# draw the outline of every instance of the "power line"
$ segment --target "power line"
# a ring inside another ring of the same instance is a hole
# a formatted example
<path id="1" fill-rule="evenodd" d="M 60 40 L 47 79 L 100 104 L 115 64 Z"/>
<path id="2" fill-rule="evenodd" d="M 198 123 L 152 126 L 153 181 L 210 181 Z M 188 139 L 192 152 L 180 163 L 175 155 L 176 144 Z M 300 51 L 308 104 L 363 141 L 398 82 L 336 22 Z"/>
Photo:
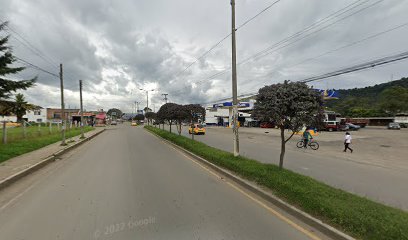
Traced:
<path id="1" fill-rule="evenodd" d="M 258 13 L 244 22 L 235 29 L 238 30 L 241 28 L 242 28 L 250 22 L 252 21 L 268 10 L 273 6 L 282 0 L 276 0 L 276 1 L 272 3 Z"/>
<path id="2" fill-rule="evenodd" d="M 14 29 L 8 25 L 4 26 L 7 28 L 6 31 L 14 33 L 14 35 L 12 34 L 10 34 L 12 37 L 20 43 L 27 48 L 36 55 L 43 59 L 44 61 L 48 63 L 52 66 L 56 68 L 58 68 L 58 64 L 50 57 L 45 54 L 40 50 L 36 47 L 28 40 Z M 5 21 L 0 19 L 0 21 Z"/>
<path id="3" fill-rule="evenodd" d="M 312 35 L 328 28 L 339 22 L 344 20 L 350 17 L 378 4 L 385 0 L 379 0 L 369 5 L 362 8 L 357 11 L 343 17 L 321 28 L 291 42 L 289 41 L 322 25 L 329 22 L 333 19 L 353 10 L 354 9 L 372 0 L 356 0 L 356 1 L 331 14 L 301 30 L 292 35 L 281 40 L 269 47 L 261 51 L 254 54 L 249 57 L 238 63 L 239 66 L 246 63 L 253 59 L 257 60 L 270 54 L 271 53 L 291 45 Z M 211 80 L 218 76 L 222 75 L 228 72 L 232 68 L 229 67 L 215 74 L 214 74 L 209 77 L 194 83 L 198 85 L 209 80 Z M 177 93 L 181 93 L 183 90 L 188 88 L 190 86 L 186 86 L 180 90 L 173 93 L 173 95 L 177 95 Z M 280 47 L 273 51 L 269 51 L 278 46 Z M 288 44 L 281 46 L 280 45 L 289 42 Z"/>
<path id="4" fill-rule="evenodd" d="M 406 27 L 408 26 L 408 22 L 399 25 L 383 31 L 376 33 L 362 39 L 346 44 L 340 47 L 335 48 L 320 54 L 316 56 L 305 59 L 299 62 L 292 65 L 286 67 L 293 67 L 312 61 L 321 57 L 338 51 L 347 48 L 351 47 L 369 40 L 373 39 L 391 32 L 401 28 Z M 271 75 L 275 70 L 266 74 L 264 77 Z"/>
<path id="5" fill-rule="evenodd" d="M 41 71 L 55 77 L 59 78 L 59 75 L 46 70 L 26 60 L 20 58 L 16 56 L 14 56 L 17 60 L 28 65 L 28 66 Z"/>
<path id="6" fill-rule="evenodd" d="M 256 60 L 264 57 L 272 53 L 294 44 L 312 35 L 322 31 L 336 24 L 337 23 L 357 14 L 382 2 L 383 0 L 379 0 L 352 13 L 341 18 L 340 18 L 333 22 L 321 28 L 316 30 L 317 31 L 310 32 L 309 31 L 314 29 L 330 21 L 334 18 L 342 15 L 370 1 L 371 0 L 366 0 L 359 4 L 348 9 L 350 5 L 346 6 L 342 12 L 342 10 L 335 12 L 333 16 L 327 16 L 325 21 L 318 21 L 317 24 L 315 23 L 300 31 L 282 40 L 263 50 L 262 50 L 255 54 L 243 60 L 238 64 L 243 64 L 251 60 Z M 291 42 L 291 40 L 296 38 L 304 33 L 307 33 L 308 31 L 309 33 Z M 354 3 L 361 1 L 359 0 Z"/>
<path id="7" fill-rule="evenodd" d="M 370 68 L 372 68 L 394 62 L 400 61 L 408 58 L 408 51 L 407 51 L 394 55 L 381 58 L 356 65 L 342 69 L 328 73 L 308 78 L 299 81 L 306 83 L 328 78 L 341 75 L 348 73 L 354 72 Z"/>
<path id="8" fill-rule="evenodd" d="M 39 57 L 46 62 L 51 66 L 54 68 L 59 69 L 59 64 L 51 57 L 47 55 L 38 48 L 33 44 L 26 38 L 24 36 L 8 25 L 4 26 L 6 27 L 5 31 L 9 33 L 13 38 L 37 56 Z M 48 71 L 41 68 L 30 63 L 26 63 L 29 62 L 26 60 L 22 60 L 31 67 L 44 72 L 49 73 Z M 65 74 L 71 78 L 71 79 L 75 79 L 72 75 L 73 73 L 76 77 L 76 78 L 80 79 L 80 77 L 72 72 L 66 72 Z M 0 21 L 5 22 L 4 20 L 0 19 Z M 15 34 L 10 34 L 13 33 Z"/>
<path id="9" fill-rule="evenodd" d="M 229 33 L 215 44 L 208 50 L 201 55 L 192 62 L 184 69 L 175 75 L 176 78 L 185 72 L 192 66 L 200 60 L 204 58 L 211 52 L 216 48 L 223 42 L 232 35 Z M 236 31 L 242 28 L 249 23 L 255 19 L 268 10 L 273 6 L 283 0 L 277 0 L 269 5 L 258 13 L 252 17 L 247 20 L 236 28 Z"/>
<path id="10" fill-rule="evenodd" d="M 342 75 L 353 72 L 355 72 L 376 67 L 408 59 L 408 51 L 407 51 L 389 56 L 383 57 L 355 65 L 338 70 L 324 74 L 319 75 L 301 80 L 297 81 L 307 83 L 320 80 Z M 205 103 L 199 103 L 203 105 L 215 103 L 231 99 L 231 97 L 224 98 Z M 240 98 L 245 97 L 255 96 L 258 92 L 250 92 L 248 93 L 239 95 Z"/>

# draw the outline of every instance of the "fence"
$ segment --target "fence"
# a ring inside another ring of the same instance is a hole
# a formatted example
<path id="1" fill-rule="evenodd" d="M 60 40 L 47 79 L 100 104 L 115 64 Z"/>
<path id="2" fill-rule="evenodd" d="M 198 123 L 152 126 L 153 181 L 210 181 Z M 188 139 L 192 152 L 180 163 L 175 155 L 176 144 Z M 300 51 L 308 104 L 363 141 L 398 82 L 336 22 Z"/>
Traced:
<path id="1" fill-rule="evenodd" d="M 0 144 L 5 144 L 18 141 L 29 139 L 34 139 L 42 136 L 51 135 L 56 135 L 61 134 L 62 128 L 61 123 L 51 123 L 53 122 L 45 123 L 34 123 L 24 122 L 20 124 L 13 124 L 5 122 L 0 122 L 1 124 L 0 132 L 0 136 L 2 136 L 2 140 Z M 73 129 L 76 129 L 80 127 L 80 123 L 76 122 L 68 122 L 66 130 L 68 132 Z"/>

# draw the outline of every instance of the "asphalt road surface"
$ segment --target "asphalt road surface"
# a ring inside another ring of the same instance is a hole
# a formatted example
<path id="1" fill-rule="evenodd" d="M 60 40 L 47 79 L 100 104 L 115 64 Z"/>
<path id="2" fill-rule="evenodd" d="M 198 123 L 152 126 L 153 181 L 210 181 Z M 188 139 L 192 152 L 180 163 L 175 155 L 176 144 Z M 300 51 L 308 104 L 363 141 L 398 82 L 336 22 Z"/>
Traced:
<path id="1" fill-rule="evenodd" d="M 357 146 L 353 154 L 349 153 L 343 153 L 342 147 L 343 132 L 329 133 L 316 137 L 320 144 L 318 151 L 299 149 L 295 146 L 300 137 L 295 135 L 287 144 L 284 167 L 304 175 L 312 177 L 327 184 L 394 207 L 408 210 L 408 173 L 408 161 L 404 152 L 407 147 L 405 139 L 397 138 L 393 141 L 385 139 L 381 140 L 381 136 L 388 134 L 387 130 L 380 131 L 380 136 L 359 136 L 363 135 L 371 135 L 370 130 L 374 133 L 380 130 L 363 129 L 358 132 L 352 132 L 354 145 Z M 279 164 L 280 140 L 277 129 L 240 128 L 240 154 L 247 157 L 266 163 Z M 195 136 L 195 140 L 201 141 L 211 146 L 227 151 L 233 152 L 232 129 L 220 127 L 208 127 L 206 135 Z M 183 126 L 182 134 L 189 137 L 188 126 Z M 389 148 L 382 148 L 382 144 L 393 145 Z M 397 132 L 403 136 L 407 136 L 403 130 Z M 177 133 L 176 126 L 172 126 L 173 133 Z M 338 140 L 333 140 L 333 135 L 337 135 Z M 165 125 L 165 129 L 170 128 Z"/>
<path id="2" fill-rule="evenodd" d="M 111 128 L 90 142 L 85 144 L 44 169 L 24 179 L 18 183 L 0 192 L 0 239 L 11 240 L 27 239 L 32 240 L 57 239 L 83 240 L 90 239 L 179 239 L 326 239 L 328 238 L 290 216 L 211 171 L 149 133 L 140 127 L 131 127 L 126 124 Z"/>

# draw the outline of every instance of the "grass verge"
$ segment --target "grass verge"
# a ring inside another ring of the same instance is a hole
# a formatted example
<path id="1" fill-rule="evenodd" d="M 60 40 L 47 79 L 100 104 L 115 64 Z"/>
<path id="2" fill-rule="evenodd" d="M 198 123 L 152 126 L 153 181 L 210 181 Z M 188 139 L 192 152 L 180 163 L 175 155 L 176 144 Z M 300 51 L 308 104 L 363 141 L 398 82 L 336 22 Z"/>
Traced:
<path id="1" fill-rule="evenodd" d="M 11 158 L 33 151 L 46 146 L 52 144 L 61 140 L 61 136 L 60 132 L 55 132 L 55 133 L 48 135 L 39 136 L 35 138 L 29 138 L 25 140 L 14 141 L 7 144 L 0 144 L 0 163 L 5 161 Z M 73 129 L 66 132 L 66 138 L 74 137 L 81 134 L 81 130 L 79 129 Z M 92 130 L 95 128 L 89 127 L 84 127 L 84 131 L 87 132 Z"/>
<path id="2" fill-rule="evenodd" d="M 243 157 L 235 157 L 231 153 L 214 148 L 200 142 L 194 141 L 186 137 L 177 135 L 151 126 L 145 126 L 145 128 L 161 137 L 170 141 L 196 154 L 217 165 L 234 172 L 240 176 L 264 186 L 272 190 L 276 196 L 333 226 L 359 239 L 408 239 L 408 213 L 399 209 L 393 208 L 324 184 L 309 177 L 298 174 L 288 170 L 280 170 L 276 165 L 261 163 L 257 161 Z"/>

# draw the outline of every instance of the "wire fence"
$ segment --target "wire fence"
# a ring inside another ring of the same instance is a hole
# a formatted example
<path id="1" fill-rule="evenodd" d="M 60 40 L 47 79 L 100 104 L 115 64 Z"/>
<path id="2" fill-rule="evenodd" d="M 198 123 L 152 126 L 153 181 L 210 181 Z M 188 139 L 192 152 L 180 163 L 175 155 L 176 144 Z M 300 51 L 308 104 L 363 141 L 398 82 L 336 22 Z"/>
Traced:
<path id="1" fill-rule="evenodd" d="M 24 140 L 30 140 L 46 136 L 56 135 L 60 135 L 63 129 L 62 123 L 55 123 L 51 122 L 47 123 L 31 123 L 27 122 L 19 123 L 14 123 L 0 122 L 0 136 L 3 138 L 0 144 L 4 144 L 11 143 Z M 80 129 L 80 122 L 68 122 L 66 128 L 66 132 L 68 133 L 75 130 L 76 131 Z"/>

